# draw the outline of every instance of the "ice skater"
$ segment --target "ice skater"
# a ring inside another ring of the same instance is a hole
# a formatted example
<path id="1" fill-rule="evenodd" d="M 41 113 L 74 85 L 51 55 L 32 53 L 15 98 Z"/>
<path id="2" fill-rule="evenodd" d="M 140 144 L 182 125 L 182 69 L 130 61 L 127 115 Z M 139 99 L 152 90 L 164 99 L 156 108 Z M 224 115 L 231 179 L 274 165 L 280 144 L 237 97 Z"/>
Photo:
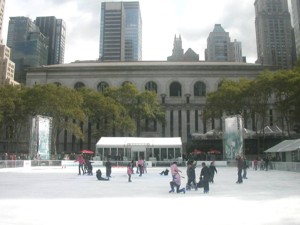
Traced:
<path id="1" fill-rule="evenodd" d="M 209 185 L 210 173 L 210 169 L 206 166 L 205 162 L 202 162 L 202 167 L 200 175 L 200 180 L 203 180 L 204 194 L 210 193 L 209 192 Z"/>
<path id="2" fill-rule="evenodd" d="M 110 178 L 111 176 L 111 175 L 112 169 L 111 171 L 112 165 L 108 157 L 106 164 L 105 162 L 106 172 L 106 177 Z"/>
<path id="3" fill-rule="evenodd" d="M 167 176 L 169 172 L 169 170 L 167 168 L 161 172 L 160 175 L 162 175 Z"/>
<path id="4" fill-rule="evenodd" d="M 177 162 L 173 162 L 171 166 L 170 167 L 172 177 L 174 178 L 175 175 L 180 172 L 181 174 L 181 169 L 180 171 L 177 165 Z"/>
<path id="5" fill-rule="evenodd" d="M 209 168 L 210 170 L 210 182 L 213 183 L 214 183 L 214 178 L 215 172 L 217 175 L 217 170 L 215 166 L 214 162 L 213 160 L 210 164 Z"/>
<path id="6" fill-rule="evenodd" d="M 248 179 L 247 176 L 247 169 L 249 168 L 248 159 L 247 161 L 246 157 L 244 157 L 243 164 L 243 176 L 242 174 L 243 179 Z"/>
<path id="7" fill-rule="evenodd" d="M 196 178 L 195 168 L 196 168 L 197 161 L 188 161 L 187 164 L 187 173 L 188 181 L 186 185 L 186 190 L 191 190 L 193 187 L 196 191 L 197 189 L 197 185 L 195 180 Z"/>
<path id="8" fill-rule="evenodd" d="M 128 163 L 127 168 L 128 182 L 132 182 L 131 179 L 131 175 L 133 172 L 132 168 L 132 164 L 130 163 Z"/>
<path id="9" fill-rule="evenodd" d="M 93 175 L 93 168 L 92 163 L 94 162 L 91 162 L 91 161 L 87 159 L 86 162 L 87 171 L 87 175 Z"/>
<path id="10" fill-rule="evenodd" d="M 175 191 L 175 187 L 176 189 L 176 193 L 181 193 L 182 191 L 185 195 L 185 190 L 186 192 L 185 188 L 181 188 L 180 190 L 181 182 L 181 175 L 180 177 L 179 173 L 177 173 L 173 176 L 173 180 L 170 183 L 171 191 L 170 189 L 169 193 L 174 193 Z"/>
<path id="11" fill-rule="evenodd" d="M 142 175 L 144 172 L 144 161 L 142 158 L 138 160 L 138 166 L 139 172 L 139 176 L 143 176 Z"/>
<path id="12" fill-rule="evenodd" d="M 78 158 L 73 162 L 78 162 L 79 164 L 78 168 L 79 170 L 78 176 L 79 175 L 81 175 L 81 170 L 84 176 L 85 173 L 84 168 L 85 161 L 82 154 L 80 154 L 76 157 Z"/>
<path id="13" fill-rule="evenodd" d="M 243 167 L 243 161 L 240 155 L 238 155 L 237 158 L 237 163 L 238 175 L 238 179 L 236 183 L 239 184 L 243 183 L 242 173 Z"/>
<path id="14" fill-rule="evenodd" d="M 96 172 L 96 176 L 98 180 L 105 181 L 109 181 L 109 178 L 104 178 L 102 177 L 102 173 L 100 169 L 99 168 Z"/>

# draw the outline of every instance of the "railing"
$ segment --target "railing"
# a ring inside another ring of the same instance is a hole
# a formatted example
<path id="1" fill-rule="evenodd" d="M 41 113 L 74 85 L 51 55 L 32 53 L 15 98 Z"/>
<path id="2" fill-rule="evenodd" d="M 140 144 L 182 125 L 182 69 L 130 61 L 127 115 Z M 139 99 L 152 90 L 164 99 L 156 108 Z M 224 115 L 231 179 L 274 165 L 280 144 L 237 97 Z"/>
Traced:
<path id="1" fill-rule="evenodd" d="M 0 169 L 3 168 L 12 168 L 25 167 L 28 165 L 32 166 L 30 167 L 47 166 L 59 166 L 63 165 L 60 163 L 63 161 L 59 160 L 0 160 Z"/>
<path id="2" fill-rule="evenodd" d="M 44 167 L 53 166 L 62 166 L 67 165 L 67 167 L 72 166 L 76 166 L 79 164 L 74 162 L 74 160 L 0 160 L 0 169 L 5 168 L 9 168 L 32 167 L 37 167 L 46 166 Z M 300 172 L 300 162 L 270 162 L 269 169 L 284 171 Z M 147 161 L 147 167 L 168 167 L 172 164 L 173 160 L 169 161 Z M 130 161 L 111 161 L 113 167 L 126 167 Z M 237 166 L 233 163 L 231 163 L 224 161 L 215 161 L 215 165 L 219 167 L 222 166 Z M 94 161 L 93 166 L 98 167 L 105 165 L 105 161 Z M 186 166 L 186 162 L 181 162 L 177 164 L 180 166 Z M 202 161 L 198 161 L 197 165 L 200 166 Z"/>

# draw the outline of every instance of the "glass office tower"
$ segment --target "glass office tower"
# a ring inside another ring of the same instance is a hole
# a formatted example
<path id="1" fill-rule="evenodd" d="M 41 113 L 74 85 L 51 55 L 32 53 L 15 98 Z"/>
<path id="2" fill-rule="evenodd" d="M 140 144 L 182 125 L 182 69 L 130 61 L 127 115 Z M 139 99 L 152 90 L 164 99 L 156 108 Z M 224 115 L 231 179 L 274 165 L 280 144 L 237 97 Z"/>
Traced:
<path id="1" fill-rule="evenodd" d="M 103 2 L 101 6 L 100 36 L 100 53 L 99 58 L 103 61 L 138 61 L 142 60 L 142 23 L 139 2 Z"/>
<path id="2" fill-rule="evenodd" d="M 257 53 L 257 62 L 264 65 L 270 65 L 277 66 L 283 69 L 290 69 L 293 64 L 292 51 L 293 43 L 292 34 L 291 19 L 288 7 L 288 3 L 287 0 L 256 0 L 254 4 L 255 8 L 255 25 L 256 31 Z"/>

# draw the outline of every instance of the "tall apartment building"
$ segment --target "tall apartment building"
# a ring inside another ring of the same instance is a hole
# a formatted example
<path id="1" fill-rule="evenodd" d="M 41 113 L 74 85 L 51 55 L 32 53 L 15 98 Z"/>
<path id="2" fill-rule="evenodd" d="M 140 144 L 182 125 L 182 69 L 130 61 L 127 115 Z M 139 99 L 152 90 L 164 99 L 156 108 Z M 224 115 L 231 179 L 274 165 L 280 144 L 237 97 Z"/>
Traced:
<path id="1" fill-rule="evenodd" d="M 0 44 L 3 44 L 3 38 L 2 34 L 3 24 L 4 13 L 5 7 L 5 0 L 0 0 Z"/>
<path id="2" fill-rule="evenodd" d="M 297 59 L 300 59 L 300 0 L 291 0 L 292 18 L 293 26 L 294 30 L 295 44 Z"/>
<path id="3" fill-rule="evenodd" d="M 234 41 L 230 43 L 231 54 L 230 54 L 232 58 L 231 57 L 230 61 L 237 62 L 243 62 L 242 49 L 242 43 L 238 41 L 235 39 Z"/>
<path id="4" fill-rule="evenodd" d="M 103 61 L 142 61 L 142 23 L 139 2 L 103 2 L 101 5 L 100 37 L 100 50 L 99 59 Z"/>
<path id="5" fill-rule="evenodd" d="M 8 84 L 15 85 L 19 85 L 17 84 L 19 83 L 14 80 L 15 67 L 15 63 L 10 60 L 10 53 L 11 51 L 9 47 L 3 44 L 3 38 L 2 33 L 3 21 L 5 5 L 5 0 L 0 0 L 0 85 Z"/>
<path id="6" fill-rule="evenodd" d="M 39 29 L 29 18 L 25 17 L 10 17 L 7 38 L 7 44 L 11 49 L 11 58 L 15 65 L 15 80 L 21 83 L 26 83 L 26 74 L 25 69 L 29 67 L 35 67 L 43 65 L 47 65 L 48 57 L 48 38 L 43 35 L 39 30 Z"/>
<path id="7" fill-rule="evenodd" d="M 65 47 L 66 31 L 66 26 L 65 22 L 61 19 L 57 19 L 53 16 L 48 16 L 50 17 L 37 17 L 35 21 L 35 24 L 39 27 L 40 31 L 44 35 L 49 39 L 48 48 L 48 65 L 59 64 L 63 64 L 64 62 Z"/>
<path id="8" fill-rule="evenodd" d="M 212 32 L 211 31 L 207 40 L 207 48 L 205 51 L 205 60 L 208 61 L 219 62 L 217 61 L 224 62 L 243 62 L 242 55 L 241 42 L 236 42 L 238 41 L 231 42 L 230 39 L 229 32 L 226 32 L 223 27 L 219 24 L 215 24 L 214 28 Z"/>
<path id="9" fill-rule="evenodd" d="M 293 64 L 292 53 L 292 48 L 293 44 L 292 35 L 291 19 L 288 7 L 288 3 L 287 0 L 255 0 L 254 7 L 255 5 L 255 25 L 256 31 L 257 53 L 257 62 L 264 65 L 268 65 L 277 66 L 283 69 L 287 69 L 291 68 Z"/>
<path id="10" fill-rule="evenodd" d="M 5 45 L 0 45 L 0 85 L 10 84 L 11 85 L 18 85 L 19 83 L 14 80 L 15 67 L 15 63 L 10 60 L 10 48 Z"/>

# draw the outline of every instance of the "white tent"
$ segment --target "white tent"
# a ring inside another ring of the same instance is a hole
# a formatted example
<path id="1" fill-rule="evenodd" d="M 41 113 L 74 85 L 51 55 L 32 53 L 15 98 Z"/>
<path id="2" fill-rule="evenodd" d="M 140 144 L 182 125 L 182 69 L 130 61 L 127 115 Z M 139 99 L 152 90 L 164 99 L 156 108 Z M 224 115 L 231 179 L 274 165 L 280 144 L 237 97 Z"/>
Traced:
<path id="1" fill-rule="evenodd" d="M 286 140 L 266 150 L 265 153 L 270 153 L 274 155 L 274 153 L 278 156 L 282 158 L 283 158 L 284 161 L 291 162 L 296 161 L 300 159 L 300 139 L 295 139 L 293 140 Z"/>
<path id="2" fill-rule="evenodd" d="M 283 141 L 276 145 L 270 148 L 265 151 L 266 153 L 279 152 L 288 152 L 300 150 L 300 139 L 296 139 L 294 140 L 287 140 Z"/>
<path id="3" fill-rule="evenodd" d="M 121 157 L 121 160 L 130 160 L 140 158 L 144 158 L 147 160 L 168 160 L 177 158 L 182 157 L 182 142 L 180 137 L 159 138 L 153 137 L 107 137 L 103 137 L 96 143 L 96 154 L 102 158 L 109 157 L 113 158 L 117 157 Z"/>

